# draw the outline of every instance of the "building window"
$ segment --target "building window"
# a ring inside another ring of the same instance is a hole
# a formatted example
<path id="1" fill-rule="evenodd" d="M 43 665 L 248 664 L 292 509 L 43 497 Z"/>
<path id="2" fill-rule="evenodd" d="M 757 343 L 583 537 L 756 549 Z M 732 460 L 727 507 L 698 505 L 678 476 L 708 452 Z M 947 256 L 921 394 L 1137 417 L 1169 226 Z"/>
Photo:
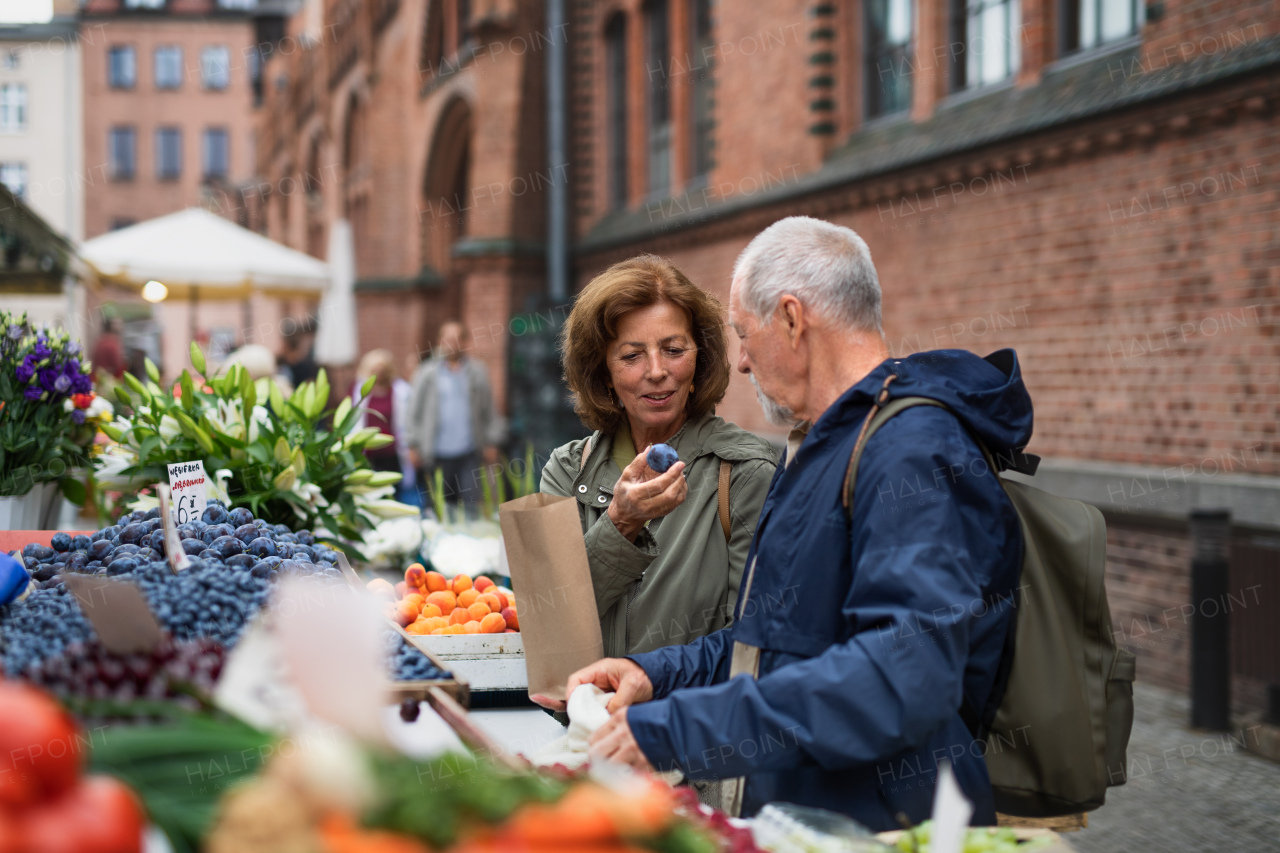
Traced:
<path id="1" fill-rule="evenodd" d="M 27 123 L 27 90 L 25 84 L 17 83 L 0 84 L 0 132 L 9 133 L 17 133 L 25 131 Z"/>
<path id="2" fill-rule="evenodd" d="M 227 10 L 240 10 L 249 11 L 254 10 L 257 4 L 257 0 L 218 0 L 218 7 Z"/>
<path id="3" fill-rule="evenodd" d="M 0 162 L 0 183 L 16 196 L 22 199 L 25 195 L 27 186 L 27 165 L 22 162 Z"/>
<path id="4" fill-rule="evenodd" d="M 156 10 L 164 8 L 166 0 L 125 0 L 124 5 L 126 9 L 149 9 Z"/>
<path id="5" fill-rule="evenodd" d="M 176 89 L 180 87 L 183 73 L 182 62 L 182 50 L 180 46 L 162 46 L 156 48 L 154 55 L 154 68 L 155 86 L 159 89 Z"/>
<path id="6" fill-rule="evenodd" d="M 953 56 L 952 75 L 952 89 L 957 90 L 988 85 L 1008 79 L 1017 71 L 1020 61 L 1020 0 L 953 0 L 952 17 L 952 41 L 964 47 Z"/>
<path id="7" fill-rule="evenodd" d="M 1062 53 L 1067 54 L 1082 50 L 1087 50 L 1105 43 L 1134 36 L 1140 31 L 1145 19 L 1145 4 L 1140 0 L 1065 0 L 1062 6 Z"/>
<path id="8" fill-rule="evenodd" d="M 112 178 L 116 180 L 130 180 L 134 177 L 136 148 L 134 127 L 113 127 L 109 132 L 108 158 L 110 162 Z"/>
<path id="9" fill-rule="evenodd" d="M 109 86 L 114 89 L 132 89 L 136 81 L 136 68 L 134 47 L 127 45 L 117 45 L 110 48 L 108 52 L 108 70 Z"/>
<path id="10" fill-rule="evenodd" d="M 203 175 L 206 180 L 226 178 L 229 172 L 229 142 L 227 129 L 221 128 L 210 128 L 205 130 L 203 140 Z"/>
<path id="11" fill-rule="evenodd" d="M 695 181 L 705 178 L 710 172 L 713 162 L 714 126 L 712 105 L 713 73 L 711 58 L 715 52 L 712 33 L 710 0 L 693 0 L 690 18 L 691 29 L 690 37 L 694 58 L 690 64 L 693 77 L 693 88 L 691 101 L 693 137 L 692 142 L 692 176 Z"/>
<path id="12" fill-rule="evenodd" d="M 156 137 L 157 177 L 162 180 L 175 180 L 181 175 L 181 129 L 176 127 L 162 127 L 157 130 Z"/>
<path id="13" fill-rule="evenodd" d="M 9 70 L 14 70 L 19 68 L 20 60 L 20 50 L 16 49 L 10 49 L 8 50 L 0 51 L 0 69 Z"/>
<path id="14" fill-rule="evenodd" d="M 207 90 L 225 90 L 229 84 L 230 62 L 229 49 L 225 46 L 204 47 L 201 57 L 201 70 L 203 87 Z"/>
<path id="15" fill-rule="evenodd" d="M 626 19 L 624 13 L 617 13 L 610 20 L 605 29 L 605 89 L 607 125 L 606 131 L 607 149 L 608 204 L 610 211 L 626 207 L 628 196 L 627 85 Z"/>
<path id="16" fill-rule="evenodd" d="M 905 110 L 910 106 L 911 97 L 912 15 L 912 0 L 865 0 L 864 5 L 866 116 L 872 118 Z"/>
<path id="17" fill-rule="evenodd" d="M 648 190 L 650 194 L 665 195 L 671 191 L 671 141 L 672 131 L 670 90 L 666 76 L 670 59 L 667 0 L 651 0 L 644 8 L 646 53 L 645 60 L 645 72 L 647 83 L 647 122 Z"/>

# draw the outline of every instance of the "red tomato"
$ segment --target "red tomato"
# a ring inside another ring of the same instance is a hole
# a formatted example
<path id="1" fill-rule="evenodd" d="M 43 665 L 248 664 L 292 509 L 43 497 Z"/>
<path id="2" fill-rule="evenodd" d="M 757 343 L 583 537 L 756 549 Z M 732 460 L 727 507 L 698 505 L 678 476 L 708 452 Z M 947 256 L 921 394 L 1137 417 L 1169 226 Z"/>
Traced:
<path id="1" fill-rule="evenodd" d="M 19 806 L 41 799 L 50 799 L 72 787 L 81 773 L 84 742 L 73 719 L 51 698 L 34 687 L 16 681 L 0 681 L 0 804 Z"/>
<path id="2" fill-rule="evenodd" d="M 26 853 L 141 853 L 143 846 L 144 813 L 137 799 L 125 784 L 111 777 L 91 776 L 58 798 L 26 810 L 20 816 L 20 835 L 25 845 L 18 849 Z"/>

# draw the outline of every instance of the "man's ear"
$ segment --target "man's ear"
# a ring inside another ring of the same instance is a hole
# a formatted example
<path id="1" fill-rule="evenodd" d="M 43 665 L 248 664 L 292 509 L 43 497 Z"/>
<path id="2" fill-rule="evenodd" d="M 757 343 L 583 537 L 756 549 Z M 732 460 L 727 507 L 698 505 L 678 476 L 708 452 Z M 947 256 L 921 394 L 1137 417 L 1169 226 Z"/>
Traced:
<path id="1" fill-rule="evenodd" d="M 807 327 L 807 319 L 804 313 L 804 306 L 797 298 L 790 294 L 783 294 L 779 301 L 778 312 L 780 321 L 783 325 L 783 330 L 787 337 L 790 346 L 794 349 L 799 345 L 800 339 Z"/>

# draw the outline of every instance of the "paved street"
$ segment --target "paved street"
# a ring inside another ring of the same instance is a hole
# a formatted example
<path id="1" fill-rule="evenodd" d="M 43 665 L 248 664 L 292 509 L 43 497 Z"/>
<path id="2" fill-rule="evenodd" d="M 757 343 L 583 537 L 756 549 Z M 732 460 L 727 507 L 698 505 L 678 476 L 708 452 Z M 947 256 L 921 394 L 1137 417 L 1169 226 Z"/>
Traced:
<path id="1" fill-rule="evenodd" d="M 1144 685 L 1135 685 L 1135 722 L 1128 753 L 1130 776 L 1127 786 L 1111 789 L 1105 807 L 1090 815 L 1090 828 L 1068 836 L 1073 846 L 1086 853 L 1116 853 L 1141 850 L 1162 853 L 1280 850 L 1280 764 L 1259 757 L 1239 746 L 1242 740 L 1253 744 L 1256 732 L 1247 729 L 1221 735 L 1192 732 L 1186 726 L 1189 702 L 1185 697 Z"/>

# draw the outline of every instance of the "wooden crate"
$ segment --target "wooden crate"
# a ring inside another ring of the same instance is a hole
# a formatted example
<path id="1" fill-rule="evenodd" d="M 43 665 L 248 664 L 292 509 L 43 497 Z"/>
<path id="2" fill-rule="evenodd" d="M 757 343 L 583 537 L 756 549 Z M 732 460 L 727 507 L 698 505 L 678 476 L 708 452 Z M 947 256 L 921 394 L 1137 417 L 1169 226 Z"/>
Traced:
<path id="1" fill-rule="evenodd" d="M 504 690 L 527 690 L 528 684 L 522 633 L 508 634 L 430 635 L 408 635 L 417 648 L 444 662 L 444 668 L 468 683 L 470 691 L 477 692 Z"/>
<path id="2" fill-rule="evenodd" d="M 410 681 L 391 681 L 391 692 L 397 702 L 412 699 L 425 702 L 432 688 L 439 688 L 465 709 L 470 705 L 470 686 L 466 679 L 461 677 L 450 665 L 430 650 L 415 641 L 422 638 L 407 634 L 395 621 L 387 620 L 388 625 L 411 645 L 430 660 L 437 668 L 450 673 L 453 677 L 449 679 Z"/>

